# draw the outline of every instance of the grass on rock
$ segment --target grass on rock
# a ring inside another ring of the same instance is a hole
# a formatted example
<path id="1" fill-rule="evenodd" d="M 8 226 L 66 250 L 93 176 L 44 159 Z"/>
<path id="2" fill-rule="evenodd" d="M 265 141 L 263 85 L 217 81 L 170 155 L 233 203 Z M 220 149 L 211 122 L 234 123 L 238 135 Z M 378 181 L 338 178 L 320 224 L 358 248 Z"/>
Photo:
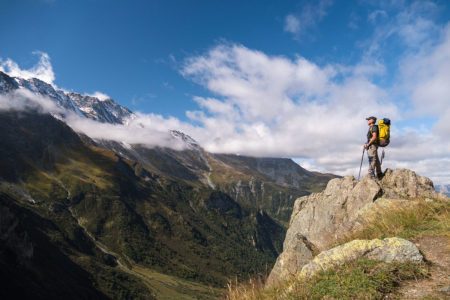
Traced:
<path id="1" fill-rule="evenodd" d="M 424 234 L 439 235 L 439 234 L 450 235 L 450 202 L 434 199 L 428 202 L 424 199 L 415 199 L 412 205 L 405 207 L 394 207 L 379 214 L 374 215 L 373 217 L 366 220 L 362 230 L 353 233 L 338 243 L 341 244 L 356 239 L 368 239 L 383 238 L 395 236 L 407 239 L 413 238 Z"/>
<path id="2" fill-rule="evenodd" d="M 409 263 L 405 264 L 395 263 L 386 263 L 363 258 L 319 273 L 311 278 L 298 278 L 294 277 L 280 285 L 272 288 L 264 288 L 263 280 L 260 278 L 250 280 L 246 283 L 229 283 L 227 292 L 224 298 L 228 300 L 243 299 L 326 299 L 380 299 L 389 294 L 393 293 L 402 281 L 426 278 L 428 271 L 428 266 Z"/>

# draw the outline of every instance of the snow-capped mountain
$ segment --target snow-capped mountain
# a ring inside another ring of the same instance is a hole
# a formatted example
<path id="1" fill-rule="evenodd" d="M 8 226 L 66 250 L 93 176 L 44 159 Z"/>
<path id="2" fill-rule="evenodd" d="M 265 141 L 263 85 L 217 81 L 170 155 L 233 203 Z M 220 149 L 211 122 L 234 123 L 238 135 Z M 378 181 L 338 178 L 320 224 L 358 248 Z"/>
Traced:
<path id="1" fill-rule="evenodd" d="M 83 117 L 101 122 L 115 124 L 126 124 L 128 119 L 135 115 L 129 109 L 116 103 L 113 99 L 101 99 L 91 96 L 72 92 L 68 92 L 58 89 L 51 85 L 41 80 L 35 78 L 29 79 L 25 79 L 16 77 L 12 77 L 0 71 L 0 94 L 6 94 L 18 89 L 26 89 L 38 95 L 47 97 L 55 102 L 59 106 L 74 112 Z"/>
<path id="2" fill-rule="evenodd" d="M 130 110 L 125 107 L 120 105 L 110 98 L 104 99 L 100 99 L 96 97 L 87 95 L 82 95 L 78 93 L 71 92 L 66 94 L 76 105 L 82 112 L 86 117 L 104 122 L 115 124 L 125 124 L 127 119 L 131 117 L 133 114 Z"/>
<path id="3" fill-rule="evenodd" d="M 17 77 L 12 77 L 5 73 L 0 71 L 0 94 L 6 94 L 21 89 L 25 89 L 37 95 L 47 97 L 52 100 L 60 107 L 76 113 L 80 116 L 104 123 L 127 125 L 135 116 L 133 112 L 127 108 L 119 104 L 110 98 L 99 98 L 94 96 L 81 94 L 74 92 L 67 92 L 63 90 L 57 89 L 52 85 L 36 78 L 29 79 L 25 79 Z M 179 131 L 171 130 L 169 133 L 173 138 L 183 142 L 187 149 L 193 150 L 199 153 L 203 151 L 200 145 L 191 137 Z"/>

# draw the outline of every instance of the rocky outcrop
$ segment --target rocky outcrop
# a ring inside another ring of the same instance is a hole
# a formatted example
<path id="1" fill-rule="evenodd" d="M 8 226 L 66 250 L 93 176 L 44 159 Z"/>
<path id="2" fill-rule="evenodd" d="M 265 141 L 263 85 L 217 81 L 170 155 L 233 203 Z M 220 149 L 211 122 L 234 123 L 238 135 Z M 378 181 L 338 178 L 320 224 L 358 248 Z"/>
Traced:
<path id="1" fill-rule="evenodd" d="M 323 252 L 318 255 L 301 269 L 300 276 L 311 276 L 322 270 L 337 266 L 343 263 L 358 259 L 363 257 L 369 259 L 382 261 L 390 263 L 393 262 L 406 262 L 419 263 L 423 262 L 423 257 L 417 247 L 412 242 L 399 238 L 395 237 L 393 238 L 387 238 L 383 240 L 376 239 L 372 240 L 355 240 Z"/>
<path id="2" fill-rule="evenodd" d="M 420 176 L 413 171 L 406 169 L 399 169 L 393 170 L 387 169 L 381 183 L 383 190 L 383 196 L 387 198 L 402 198 L 407 199 L 423 197 L 431 197 L 441 199 L 448 199 L 445 195 L 437 193 L 434 188 L 433 183 L 429 178 Z"/>
<path id="3" fill-rule="evenodd" d="M 283 252 L 278 258 L 268 280 L 268 286 L 285 278 L 290 274 L 299 272 L 310 260 L 314 249 L 321 251 L 326 250 L 352 232 L 360 228 L 370 215 L 374 216 L 393 206 L 407 206 L 415 204 L 407 199 L 426 198 L 431 198 L 449 200 L 446 196 L 436 192 L 430 179 L 418 175 L 413 171 L 405 169 L 399 169 L 393 170 L 387 169 L 385 175 L 381 181 L 371 179 L 367 174 L 359 181 L 352 176 L 347 176 L 330 180 L 324 192 L 313 194 L 297 199 L 291 216 L 290 223 L 283 246 Z M 299 236 L 303 238 L 299 244 Z"/>
<path id="4" fill-rule="evenodd" d="M 296 234 L 293 239 L 285 240 L 283 247 L 283 251 L 277 259 L 276 263 L 270 274 L 268 278 L 268 284 L 270 285 L 277 282 L 281 279 L 287 278 L 297 273 L 307 261 L 313 260 L 314 246 L 310 243 L 309 243 L 305 237 L 300 234 Z"/>

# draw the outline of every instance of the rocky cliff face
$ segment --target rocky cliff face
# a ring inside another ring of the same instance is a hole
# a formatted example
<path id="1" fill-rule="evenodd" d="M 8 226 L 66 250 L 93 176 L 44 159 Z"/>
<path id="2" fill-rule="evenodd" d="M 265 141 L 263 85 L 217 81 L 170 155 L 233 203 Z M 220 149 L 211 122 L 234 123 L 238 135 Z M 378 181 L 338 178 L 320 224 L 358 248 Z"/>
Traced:
<path id="1" fill-rule="evenodd" d="M 424 197 L 430 197 L 440 199 L 448 199 L 445 195 L 436 192 L 430 179 L 418 175 L 413 171 L 405 169 L 392 170 L 388 169 L 381 181 L 373 180 L 366 176 L 359 182 L 352 176 L 330 180 L 325 191 L 298 198 L 295 203 L 286 237 L 283 246 L 283 252 L 279 257 L 268 279 L 269 284 L 279 281 L 294 273 L 298 272 L 311 258 L 315 252 L 327 250 L 332 245 L 360 227 L 361 223 L 369 213 L 382 208 L 386 209 L 394 202 L 400 205 L 408 205 L 407 199 L 412 199 Z"/>

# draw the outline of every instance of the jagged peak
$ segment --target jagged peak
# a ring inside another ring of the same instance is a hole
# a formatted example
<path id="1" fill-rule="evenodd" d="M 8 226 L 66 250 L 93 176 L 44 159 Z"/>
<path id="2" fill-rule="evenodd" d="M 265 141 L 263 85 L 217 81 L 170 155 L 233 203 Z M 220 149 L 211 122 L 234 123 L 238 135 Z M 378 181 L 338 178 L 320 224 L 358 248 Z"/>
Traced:
<path id="1" fill-rule="evenodd" d="M 133 112 L 127 108 L 119 104 L 109 97 L 100 95 L 88 95 L 75 92 L 62 90 L 51 84 L 45 82 L 37 78 L 32 78 L 28 79 L 17 77 L 12 77 L 5 73 L 0 71 L 0 93 L 8 93 L 16 89 L 23 88 L 27 89 L 36 94 L 48 97 L 58 105 L 72 111 L 76 112 L 79 116 L 89 118 L 97 121 L 115 124 L 127 124 L 128 120 L 133 117 Z"/>

